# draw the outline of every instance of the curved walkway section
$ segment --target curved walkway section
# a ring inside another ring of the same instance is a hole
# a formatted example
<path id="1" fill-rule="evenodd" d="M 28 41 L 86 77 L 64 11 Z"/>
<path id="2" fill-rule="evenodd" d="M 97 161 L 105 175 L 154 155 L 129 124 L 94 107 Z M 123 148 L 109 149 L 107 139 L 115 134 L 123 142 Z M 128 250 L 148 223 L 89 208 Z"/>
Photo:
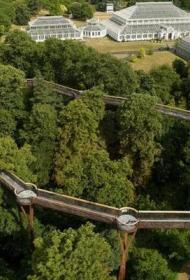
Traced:
<path id="1" fill-rule="evenodd" d="M 48 208 L 64 212 L 70 214 L 82 217 L 109 224 L 114 228 L 127 232 L 134 232 L 140 228 L 148 229 L 157 228 L 167 229 L 172 228 L 183 228 L 190 229 L 190 211 L 141 211 L 128 207 L 121 208 L 121 209 L 84 200 L 37 188 L 35 185 L 23 182 L 21 179 L 7 171 L 0 171 L 0 183 L 14 193 L 18 203 L 22 206 L 27 206 L 38 205 L 45 208 Z"/>
<path id="2" fill-rule="evenodd" d="M 155 109 L 159 112 L 165 115 L 185 120 L 190 120 L 190 111 L 182 109 L 161 104 L 157 104 Z M 52 86 L 53 90 L 57 93 L 76 99 L 80 98 L 83 91 L 81 91 L 68 87 L 52 82 L 51 82 L 44 80 L 44 84 L 45 83 Z M 116 96 L 104 95 L 104 101 L 106 105 L 113 106 L 121 106 L 127 99 L 128 98 Z M 29 87 L 33 87 L 33 79 L 27 79 L 27 83 Z"/>

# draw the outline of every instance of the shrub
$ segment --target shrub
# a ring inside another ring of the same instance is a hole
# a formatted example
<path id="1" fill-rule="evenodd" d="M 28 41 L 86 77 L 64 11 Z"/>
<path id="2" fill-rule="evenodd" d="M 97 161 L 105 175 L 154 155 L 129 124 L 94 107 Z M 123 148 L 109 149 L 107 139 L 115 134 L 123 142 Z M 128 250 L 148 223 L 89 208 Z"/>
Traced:
<path id="1" fill-rule="evenodd" d="M 137 56 L 136 55 L 132 55 L 129 57 L 129 61 L 133 63 L 135 63 L 137 60 Z"/>
<path id="2" fill-rule="evenodd" d="M 145 57 L 145 49 L 143 48 L 141 48 L 138 53 L 137 57 L 141 59 Z"/>
<path id="3" fill-rule="evenodd" d="M 154 52 L 152 48 L 151 48 L 147 50 L 146 53 L 148 55 L 153 55 Z"/>

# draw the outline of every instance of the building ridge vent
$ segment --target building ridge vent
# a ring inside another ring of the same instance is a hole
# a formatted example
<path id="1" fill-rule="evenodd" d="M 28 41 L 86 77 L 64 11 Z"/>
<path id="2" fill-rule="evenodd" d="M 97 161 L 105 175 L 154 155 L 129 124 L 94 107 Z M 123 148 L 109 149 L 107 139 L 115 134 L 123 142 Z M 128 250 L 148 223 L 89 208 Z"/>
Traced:
<path id="1" fill-rule="evenodd" d="M 35 19 L 48 19 L 52 18 L 56 19 L 57 17 L 57 19 L 64 18 L 63 16 L 52 16 L 46 15 L 48 16 L 39 16 Z"/>
<path id="2" fill-rule="evenodd" d="M 173 1 L 159 1 L 157 2 L 154 1 L 150 2 L 136 2 L 136 6 L 141 5 L 161 5 L 159 4 L 165 5 L 172 4 L 173 6 Z"/>

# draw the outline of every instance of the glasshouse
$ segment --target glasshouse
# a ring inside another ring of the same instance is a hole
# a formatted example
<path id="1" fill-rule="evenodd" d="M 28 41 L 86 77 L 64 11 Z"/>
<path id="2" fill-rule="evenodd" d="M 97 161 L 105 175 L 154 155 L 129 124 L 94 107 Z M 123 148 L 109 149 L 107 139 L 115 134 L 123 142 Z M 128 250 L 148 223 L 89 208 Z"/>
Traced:
<path id="1" fill-rule="evenodd" d="M 33 21 L 29 22 L 29 26 L 27 31 L 28 33 L 32 38 L 33 39 L 38 42 L 41 42 L 49 38 L 56 38 L 64 40 L 67 39 L 82 39 L 83 37 L 82 30 L 76 28 L 76 26 L 70 20 L 65 18 L 61 16 L 46 16 L 44 17 L 39 17 Z"/>
<path id="2" fill-rule="evenodd" d="M 190 37 L 188 37 L 190 36 L 186 37 L 180 40 L 181 41 L 177 44 L 176 48 L 176 52 L 177 54 L 185 59 L 189 60 L 190 58 Z"/>
<path id="3" fill-rule="evenodd" d="M 190 13 L 187 12 L 177 7 L 171 2 L 137 2 L 136 5 L 130 7 L 117 12 L 113 13 L 112 17 L 103 22 L 107 29 L 107 34 L 117 41 L 126 41 L 145 40 L 160 39 L 171 40 L 179 38 L 190 34 Z"/>
<path id="4" fill-rule="evenodd" d="M 104 25 L 100 23 L 98 19 L 94 18 L 93 19 L 87 20 L 87 24 L 83 29 L 83 37 L 90 38 L 96 38 L 105 37 L 107 33 L 106 28 Z"/>

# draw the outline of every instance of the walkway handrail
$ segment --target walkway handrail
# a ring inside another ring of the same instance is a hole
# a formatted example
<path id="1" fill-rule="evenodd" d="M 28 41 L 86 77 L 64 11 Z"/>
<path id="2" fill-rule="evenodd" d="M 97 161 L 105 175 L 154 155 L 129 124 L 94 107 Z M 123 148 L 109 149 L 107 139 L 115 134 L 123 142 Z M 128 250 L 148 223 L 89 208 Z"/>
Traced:
<path id="1" fill-rule="evenodd" d="M 171 116 L 177 118 L 186 120 L 190 120 L 190 111 L 183 109 L 166 105 L 160 104 L 156 104 L 155 110 L 165 115 Z M 58 93 L 67 96 L 71 97 L 75 99 L 80 98 L 84 91 L 81 91 L 65 86 L 52 82 L 44 80 L 45 83 L 52 86 L 53 90 Z M 121 106 L 127 99 L 127 97 L 105 95 L 103 96 L 105 104 L 112 106 Z M 34 79 L 27 79 L 27 82 L 28 86 L 32 87 L 34 82 Z"/>
<path id="2" fill-rule="evenodd" d="M 25 183 L 19 178 L 10 172 L 4 171 L 0 171 L 0 183 L 10 190 L 16 195 L 18 203 L 22 206 L 27 205 L 36 205 L 47 208 L 82 217 L 109 224 L 114 228 L 118 228 L 120 231 L 133 232 L 141 228 L 145 229 L 158 228 L 166 229 L 173 228 L 185 228 L 190 229 L 190 211 L 148 211 L 138 210 L 129 207 L 119 208 L 109 206 L 61 194 L 37 188 L 36 185 L 31 184 L 32 188 L 30 188 L 30 183 Z"/>

